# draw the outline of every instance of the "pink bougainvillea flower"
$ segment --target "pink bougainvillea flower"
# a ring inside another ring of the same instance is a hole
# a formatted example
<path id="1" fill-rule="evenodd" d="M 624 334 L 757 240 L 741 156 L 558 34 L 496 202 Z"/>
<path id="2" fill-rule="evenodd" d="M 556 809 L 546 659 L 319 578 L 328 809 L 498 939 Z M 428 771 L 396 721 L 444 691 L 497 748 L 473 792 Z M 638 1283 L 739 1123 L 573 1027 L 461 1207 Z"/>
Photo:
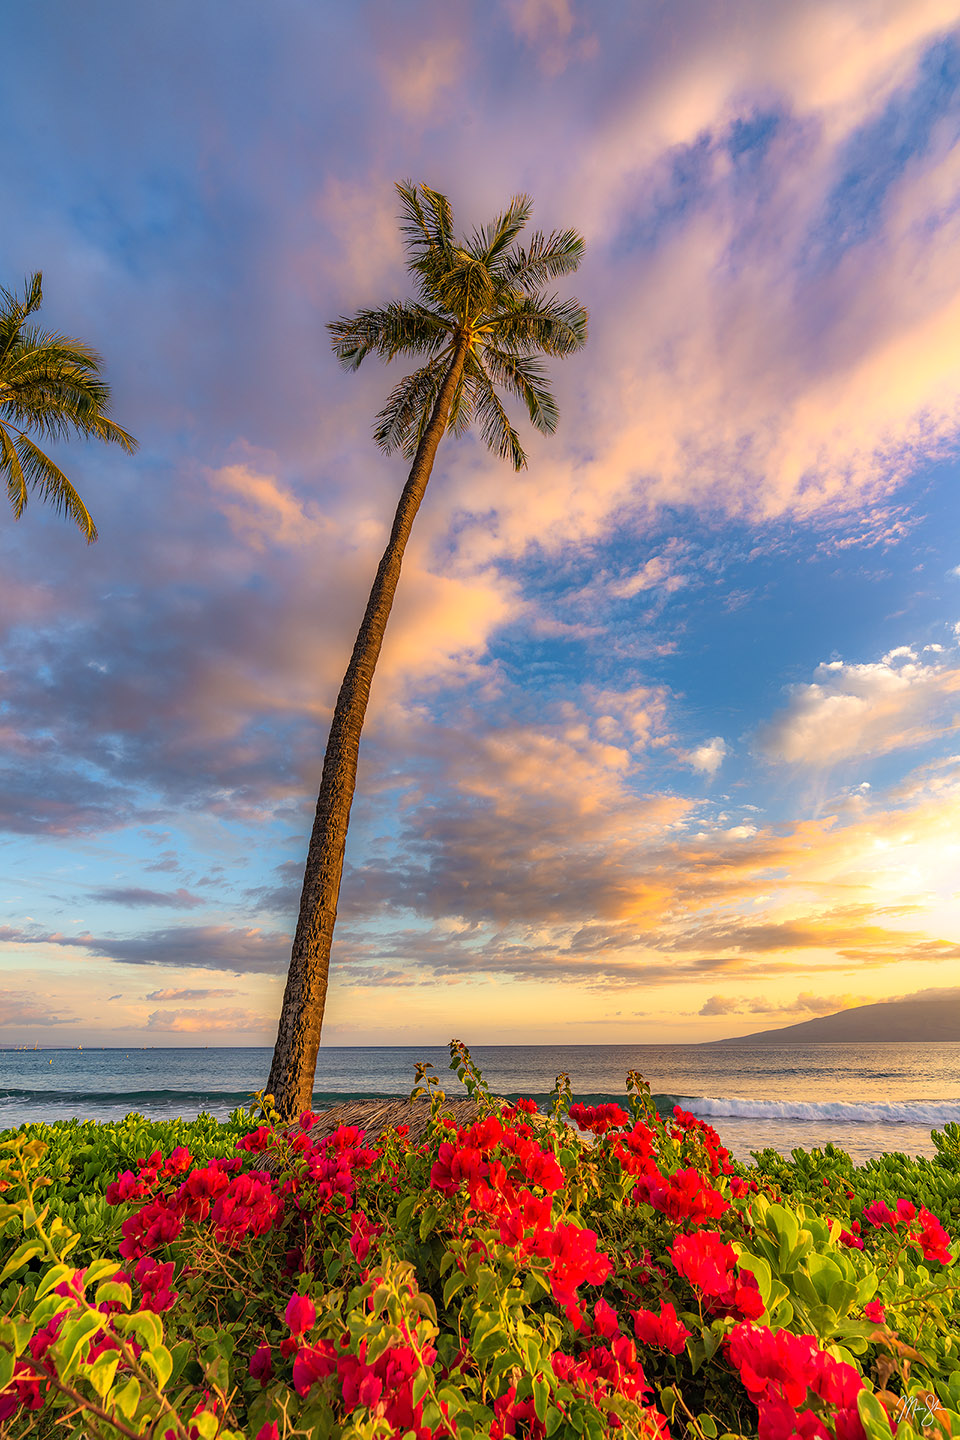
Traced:
<path id="1" fill-rule="evenodd" d="M 878 1299 L 867 1303 L 863 1306 L 865 1318 L 874 1323 L 880 1324 L 884 1322 L 886 1318 L 886 1313 L 884 1305 Z"/>
<path id="2" fill-rule="evenodd" d="M 324 1340 L 315 1345 L 306 1346 L 298 1350 L 294 1360 L 292 1377 L 294 1389 L 301 1398 L 307 1395 L 316 1381 L 325 1378 L 336 1370 L 337 1366 L 335 1351 L 331 1341 Z"/>
<path id="3" fill-rule="evenodd" d="M 285 1312 L 285 1321 L 292 1335 L 300 1336 L 313 1327 L 316 1319 L 316 1310 L 314 1302 L 307 1296 L 294 1293 L 288 1302 Z"/>

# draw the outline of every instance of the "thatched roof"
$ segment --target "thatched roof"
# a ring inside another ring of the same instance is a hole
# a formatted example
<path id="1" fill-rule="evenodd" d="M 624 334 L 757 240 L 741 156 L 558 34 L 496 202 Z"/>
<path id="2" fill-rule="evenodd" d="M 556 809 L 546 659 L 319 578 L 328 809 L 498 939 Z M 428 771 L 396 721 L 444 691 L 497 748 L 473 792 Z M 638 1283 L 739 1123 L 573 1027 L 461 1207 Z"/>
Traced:
<path id="1" fill-rule="evenodd" d="M 318 1114 L 316 1122 L 311 1132 L 312 1138 L 321 1138 L 331 1133 L 340 1126 L 354 1125 L 364 1129 L 371 1141 L 398 1125 L 408 1125 L 410 1142 L 417 1143 L 425 1137 L 430 1121 L 430 1102 L 425 1099 L 382 1099 L 345 1102 Z M 469 1098 L 444 1101 L 441 1113 L 452 1117 L 459 1126 L 470 1125 L 480 1117 L 480 1110 L 476 1100 Z M 535 1115 L 524 1118 L 534 1125 L 544 1118 Z M 497 1104 L 507 1104 L 507 1101 L 497 1099 Z"/>

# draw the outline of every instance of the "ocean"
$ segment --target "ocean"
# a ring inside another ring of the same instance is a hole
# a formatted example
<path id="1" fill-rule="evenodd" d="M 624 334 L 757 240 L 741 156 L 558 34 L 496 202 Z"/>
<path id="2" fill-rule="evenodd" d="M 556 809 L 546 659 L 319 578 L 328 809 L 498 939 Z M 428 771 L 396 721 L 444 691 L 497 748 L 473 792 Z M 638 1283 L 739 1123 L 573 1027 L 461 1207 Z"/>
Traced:
<path id="1" fill-rule="evenodd" d="M 839 1145 L 859 1161 L 886 1151 L 932 1156 L 931 1130 L 960 1120 L 960 1042 L 854 1044 L 752 1045 L 634 1045 L 474 1046 L 470 1050 L 495 1094 L 530 1096 L 544 1105 L 558 1071 L 569 1072 L 576 1098 L 590 1102 L 624 1098 L 626 1073 L 631 1067 L 644 1073 L 662 1110 L 678 1104 L 712 1123 L 734 1155 L 748 1160 L 750 1152 L 770 1146 L 787 1155 L 793 1149 Z M 222 1118 L 265 1085 L 272 1053 L 267 1047 L 239 1048 L 49 1049 L 0 1051 L 0 1130 L 28 1122 L 78 1118 L 106 1120 L 137 1112 L 150 1117 L 195 1116 L 202 1110 Z M 323 1048 L 315 1074 L 315 1110 L 349 1098 L 408 1095 L 416 1060 L 432 1062 L 448 1095 L 464 1093 L 449 1066 L 446 1046 Z"/>

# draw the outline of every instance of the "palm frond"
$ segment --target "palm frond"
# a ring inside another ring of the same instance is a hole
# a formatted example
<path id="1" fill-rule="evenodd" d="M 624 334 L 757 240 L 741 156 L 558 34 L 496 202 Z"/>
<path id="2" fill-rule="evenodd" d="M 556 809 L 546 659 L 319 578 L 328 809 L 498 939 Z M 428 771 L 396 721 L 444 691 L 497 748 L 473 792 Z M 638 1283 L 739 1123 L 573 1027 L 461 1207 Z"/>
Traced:
<path id="1" fill-rule="evenodd" d="M 367 355 L 374 352 L 389 363 L 399 353 L 432 354 L 448 341 L 452 327 L 445 318 L 424 306 L 409 302 L 393 302 L 384 307 L 362 310 L 352 317 L 342 317 L 326 326 L 332 337 L 332 346 L 341 365 L 348 370 L 356 370 Z"/>
<path id="2" fill-rule="evenodd" d="M 587 338 L 588 315 L 586 309 L 575 299 L 561 300 L 557 297 L 524 296 L 521 300 L 491 316 L 485 328 L 500 348 L 512 350 L 517 353 L 539 350 L 549 355 L 564 356 L 582 348 Z"/>
<path id="3" fill-rule="evenodd" d="M 527 459 L 518 435 L 511 423 L 491 381 L 481 368 L 469 379 L 474 392 L 474 410 L 484 443 L 501 459 L 509 459 L 517 471 L 526 467 Z"/>
<path id="4" fill-rule="evenodd" d="M 533 235 L 528 249 L 517 248 L 504 258 L 502 268 L 506 278 L 530 292 L 538 290 L 547 281 L 572 272 L 578 268 L 585 248 L 582 236 L 573 229 L 552 232 L 548 237 L 539 231 Z"/>
<path id="5" fill-rule="evenodd" d="M 421 259 L 424 252 L 433 249 L 445 249 L 453 243 L 453 217 L 449 200 L 439 192 L 408 180 L 398 183 L 395 187 L 401 201 L 401 231 L 405 237 L 404 243 L 415 262 Z"/>
<path id="6" fill-rule="evenodd" d="M 24 296 L 22 300 L 4 287 L 0 287 L 0 361 L 15 342 L 25 319 L 42 305 L 42 272 L 37 272 L 24 282 Z"/>
<path id="7" fill-rule="evenodd" d="M 398 449 L 409 458 L 414 454 L 427 424 L 446 372 L 446 366 L 441 356 L 402 379 L 391 391 L 383 408 L 378 413 L 373 436 L 377 444 L 386 454 Z"/>
<path id="8" fill-rule="evenodd" d="M 26 434 L 20 434 L 15 443 L 23 477 L 32 489 L 40 491 L 44 499 L 53 505 L 55 511 L 68 515 L 83 532 L 88 543 L 93 543 L 97 538 L 97 531 L 93 521 L 78 493 L 68 478 L 50 458 Z"/>
<path id="9" fill-rule="evenodd" d="M 6 475 L 7 492 L 13 508 L 15 519 L 19 519 L 28 501 L 28 488 L 16 448 L 5 427 L 0 423 L 0 472 Z"/>
<path id="10" fill-rule="evenodd" d="M 459 437 L 467 431 L 474 415 L 474 392 L 469 384 L 465 368 L 460 377 L 452 398 L 446 427 Z"/>
<path id="11" fill-rule="evenodd" d="M 514 354 L 487 344 L 483 352 L 484 365 L 492 381 L 514 394 L 524 402 L 531 422 L 541 433 L 554 433 L 560 414 L 555 399 L 549 388 L 544 368 L 534 357 Z"/>
<path id="12" fill-rule="evenodd" d="M 485 263 L 474 256 L 466 249 L 458 248 L 450 256 L 448 264 L 431 279 L 431 289 L 439 305 L 461 323 L 467 323 L 475 316 L 490 308 L 494 298 L 494 290 L 489 270 Z"/>
<path id="13" fill-rule="evenodd" d="M 524 227 L 532 210 L 532 200 L 527 194 L 518 194 L 512 198 L 507 208 L 492 222 L 474 231 L 469 247 L 472 254 L 490 266 L 514 240 Z"/>

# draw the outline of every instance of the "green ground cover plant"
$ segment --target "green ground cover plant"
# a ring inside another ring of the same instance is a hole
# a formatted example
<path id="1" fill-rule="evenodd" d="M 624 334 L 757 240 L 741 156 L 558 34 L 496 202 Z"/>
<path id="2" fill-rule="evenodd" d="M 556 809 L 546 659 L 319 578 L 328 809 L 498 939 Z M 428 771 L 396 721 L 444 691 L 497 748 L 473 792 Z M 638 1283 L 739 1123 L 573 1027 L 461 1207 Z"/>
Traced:
<path id="1" fill-rule="evenodd" d="M 576 1105 L 562 1076 L 546 1118 L 529 1102 L 496 1102 L 463 1046 L 452 1043 L 450 1064 L 480 1104 L 476 1123 L 457 1126 L 435 1075 L 417 1075 L 432 1116 L 424 1140 L 414 1143 L 401 1126 L 375 1141 L 352 1125 L 315 1139 L 315 1116 L 282 1126 L 266 1111 L 212 1120 L 25 1127 L 0 1139 L 0 1435 L 187 1440 L 282 1440 L 305 1435 L 350 1440 L 625 1436 L 632 1440 L 811 1437 L 857 1440 L 960 1435 L 960 1250 L 945 1222 L 957 1216 L 957 1136 L 945 1131 L 930 1162 L 892 1155 L 858 1168 L 839 1150 L 758 1155 L 750 1168 L 733 1162 L 712 1129 L 681 1111 L 659 1116 L 641 1077 L 630 1073 L 624 1105 Z"/>

